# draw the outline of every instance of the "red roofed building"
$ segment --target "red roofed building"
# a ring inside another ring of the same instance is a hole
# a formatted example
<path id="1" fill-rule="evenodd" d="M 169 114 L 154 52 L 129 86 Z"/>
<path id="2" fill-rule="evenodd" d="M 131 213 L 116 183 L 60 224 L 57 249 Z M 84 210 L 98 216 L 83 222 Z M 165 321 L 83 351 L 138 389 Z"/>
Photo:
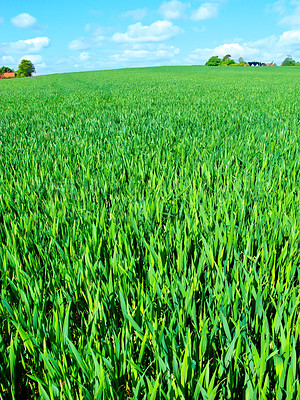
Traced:
<path id="1" fill-rule="evenodd" d="M 0 73 L 0 79 L 15 78 L 15 73 L 13 72 L 3 72 L 5 73 Z"/>

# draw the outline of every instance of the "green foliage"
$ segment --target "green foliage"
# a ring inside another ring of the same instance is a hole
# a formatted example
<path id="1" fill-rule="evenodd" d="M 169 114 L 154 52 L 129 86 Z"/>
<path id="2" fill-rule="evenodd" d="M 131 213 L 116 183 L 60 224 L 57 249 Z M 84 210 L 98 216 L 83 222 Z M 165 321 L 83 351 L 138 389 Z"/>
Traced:
<path id="1" fill-rule="evenodd" d="M 13 70 L 8 67 L 2 66 L 0 69 L 0 73 L 13 72 Z"/>
<path id="2" fill-rule="evenodd" d="M 300 188 L 299 97 L 300 70 L 235 68 L 165 67 L 43 76 L 36 79 L 1 82 L 0 208 L 0 399 L 158 399 L 296 399 L 300 391 L 299 283 L 300 271 Z"/>
<path id="3" fill-rule="evenodd" d="M 231 60 L 231 56 L 232 55 L 228 54 L 224 56 L 222 60 L 224 63 L 224 61 L 228 61 Z"/>
<path id="4" fill-rule="evenodd" d="M 31 77 L 34 72 L 35 72 L 35 68 L 33 64 L 30 60 L 28 60 L 22 59 L 20 63 L 17 71 L 16 72 L 17 77 Z"/>
<path id="5" fill-rule="evenodd" d="M 218 56 L 213 56 L 207 61 L 205 65 L 208 66 L 230 66 L 235 65 L 235 61 L 232 59 L 230 54 L 226 54 L 221 60 Z M 244 66 L 244 63 L 243 64 Z"/>
<path id="6" fill-rule="evenodd" d="M 208 66 L 216 66 L 220 65 L 220 64 L 222 60 L 217 56 L 212 56 L 206 63 L 205 65 Z"/>
<path id="7" fill-rule="evenodd" d="M 234 63 L 229 65 L 229 66 L 234 67 L 238 67 L 245 66 L 245 63 L 243 62 L 239 63 Z"/>
<path id="8" fill-rule="evenodd" d="M 225 59 L 227 60 L 222 59 L 224 60 L 220 63 L 220 66 L 230 66 L 235 64 L 235 61 L 231 59 Z"/>
<path id="9" fill-rule="evenodd" d="M 231 60 L 231 56 L 232 55 L 228 54 L 224 56 L 220 64 L 220 66 L 229 66 L 235 64 L 235 62 L 232 58 Z"/>
<path id="10" fill-rule="evenodd" d="M 286 57 L 284 61 L 282 62 L 281 66 L 295 66 L 296 63 L 295 60 L 294 60 L 290 57 Z"/>

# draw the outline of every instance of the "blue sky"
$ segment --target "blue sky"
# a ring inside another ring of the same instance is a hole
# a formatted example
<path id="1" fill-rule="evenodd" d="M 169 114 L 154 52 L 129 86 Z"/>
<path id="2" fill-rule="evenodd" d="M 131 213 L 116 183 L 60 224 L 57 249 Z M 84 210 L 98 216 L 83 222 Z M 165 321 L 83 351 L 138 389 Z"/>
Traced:
<path id="1" fill-rule="evenodd" d="M 300 0 L 279 0 L 275 1 L 251 0 L 208 0 L 134 1 L 82 1 L 32 0 L 28 3 L 18 0 L 11 2 L 2 2 L 0 9 L 0 64 L 16 69 L 20 60 L 24 58 L 30 59 L 35 65 L 37 74 L 147 66 L 170 65 L 188 65 L 203 64 L 212 55 L 224 56 L 229 53 L 236 60 L 241 56 L 247 61 L 255 60 L 280 63 L 288 54 L 300 62 Z"/>

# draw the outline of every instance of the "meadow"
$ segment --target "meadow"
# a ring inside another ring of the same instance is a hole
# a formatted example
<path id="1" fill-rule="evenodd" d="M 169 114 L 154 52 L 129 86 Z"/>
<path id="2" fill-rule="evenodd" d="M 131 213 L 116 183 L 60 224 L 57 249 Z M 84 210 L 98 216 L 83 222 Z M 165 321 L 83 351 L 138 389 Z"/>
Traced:
<path id="1" fill-rule="evenodd" d="M 296 400 L 300 392 L 300 110 L 300 68 L 213 68 L 196 66 L 150 68 L 66 74 L 0 81 L 0 399 L 69 399 L 189 399 Z"/>

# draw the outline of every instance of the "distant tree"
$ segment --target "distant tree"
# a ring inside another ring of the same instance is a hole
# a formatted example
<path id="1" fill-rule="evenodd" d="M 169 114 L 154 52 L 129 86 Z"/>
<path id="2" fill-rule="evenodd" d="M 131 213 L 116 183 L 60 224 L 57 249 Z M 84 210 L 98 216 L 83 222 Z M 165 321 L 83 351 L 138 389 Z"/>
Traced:
<path id="1" fill-rule="evenodd" d="M 8 67 L 3 66 L 3 67 L 0 68 L 0 73 L 13 72 L 13 70 Z"/>
<path id="2" fill-rule="evenodd" d="M 245 62 L 243 58 L 241 56 L 240 58 L 239 56 L 238 63 L 243 64 L 245 64 Z"/>
<path id="3" fill-rule="evenodd" d="M 235 62 L 232 58 L 231 60 L 231 56 L 232 55 L 228 54 L 224 56 L 220 64 L 220 66 L 229 66 L 235 64 Z"/>
<path id="4" fill-rule="evenodd" d="M 208 66 L 218 66 L 221 62 L 222 60 L 217 56 L 212 56 L 206 63 L 205 65 Z"/>
<path id="5" fill-rule="evenodd" d="M 222 60 L 221 64 L 219 65 L 222 66 L 228 66 L 236 64 L 234 63 L 236 62 L 232 59 L 225 59 L 227 60 Z"/>
<path id="6" fill-rule="evenodd" d="M 33 64 L 30 60 L 23 59 L 20 63 L 17 72 L 16 70 L 17 77 L 30 77 L 35 72 L 35 68 Z"/>
<path id="7" fill-rule="evenodd" d="M 246 63 L 244 62 L 240 62 L 242 63 L 236 63 L 228 65 L 231 67 L 242 67 L 246 66 Z"/>
<path id="8" fill-rule="evenodd" d="M 231 59 L 231 55 L 229 54 L 228 54 L 224 56 L 222 60 L 223 62 Z"/>
<path id="9" fill-rule="evenodd" d="M 300 62 L 296 62 L 295 65 L 296 66 L 300 66 Z"/>
<path id="10" fill-rule="evenodd" d="M 293 60 L 291 56 L 287 56 L 289 57 L 286 57 L 284 61 L 282 62 L 281 66 L 295 66 L 296 63 L 295 60 Z"/>

